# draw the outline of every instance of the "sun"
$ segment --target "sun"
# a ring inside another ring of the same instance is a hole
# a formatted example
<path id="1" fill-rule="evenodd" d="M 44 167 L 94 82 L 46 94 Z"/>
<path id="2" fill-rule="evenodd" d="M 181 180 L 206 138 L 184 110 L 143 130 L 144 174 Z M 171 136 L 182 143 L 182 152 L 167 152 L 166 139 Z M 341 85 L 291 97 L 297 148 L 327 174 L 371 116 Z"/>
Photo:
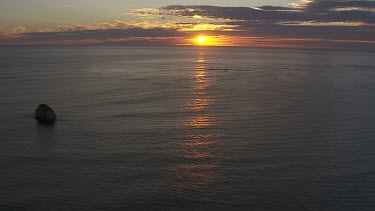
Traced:
<path id="1" fill-rule="evenodd" d="M 196 40 L 198 44 L 205 44 L 207 41 L 207 37 L 203 36 L 200 36 L 196 37 Z"/>
<path id="2" fill-rule="evenodd" d="M 204 35 L 199 35 L 189 39 L 191 45 L 200 46 L 227 46 L 229 42 L 230 39 L 222 36 Z"/>
<path id="3" fill-rule="evenodd" d="M 202 36 L 198 37 L 197 40 L 201 43 L 203 43 L 207 41 L 207 38 Z"/>

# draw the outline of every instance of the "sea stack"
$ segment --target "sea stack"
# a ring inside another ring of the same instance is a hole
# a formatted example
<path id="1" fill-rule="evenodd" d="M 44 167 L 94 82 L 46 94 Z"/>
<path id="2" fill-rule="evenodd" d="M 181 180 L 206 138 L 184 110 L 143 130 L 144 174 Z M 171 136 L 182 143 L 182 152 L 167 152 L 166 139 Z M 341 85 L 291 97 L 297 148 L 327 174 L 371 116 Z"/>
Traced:
<path id="1" fill-rule="evenodd" d="M 48 124 L 52 124 L 54 123 L 56 119 L 56 115 L 53 109 L 49 106 L 45 104 L 40 104 L 35 111 L 35 119 L 36 119 L 41 123 Z"/>

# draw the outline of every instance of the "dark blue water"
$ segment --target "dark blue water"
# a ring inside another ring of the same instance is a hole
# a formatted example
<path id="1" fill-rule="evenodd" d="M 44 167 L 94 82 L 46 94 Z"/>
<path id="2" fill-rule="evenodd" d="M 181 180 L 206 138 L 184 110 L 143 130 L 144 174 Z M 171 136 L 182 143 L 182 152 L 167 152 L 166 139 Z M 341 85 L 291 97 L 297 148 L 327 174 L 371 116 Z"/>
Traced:
<path id="1" fill-rule="evenodd" d="M 205 48 L 69 47 L 0 47 L 0 210 L 374 210 L 375 203 L 375 54 L 366 52 L 348 52 L 227 48 Z M 59 119 L 52 127 L 37 124 L 33 117 L 34 110 L 39 103 L 47 103 L 55 109 Z"/>

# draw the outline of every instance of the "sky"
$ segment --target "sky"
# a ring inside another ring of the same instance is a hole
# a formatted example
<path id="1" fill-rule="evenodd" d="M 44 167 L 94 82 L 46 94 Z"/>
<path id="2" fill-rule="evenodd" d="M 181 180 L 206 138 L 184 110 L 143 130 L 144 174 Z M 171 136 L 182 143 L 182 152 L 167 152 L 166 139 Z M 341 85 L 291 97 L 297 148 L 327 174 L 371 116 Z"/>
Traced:
<path id="1" fill-rule="evenodd" d="M 271 47 L 312 48 L 357 49 L 375 51 L 375 0 L 201 0 L 161 0 L 155 1 L 147 0 L 0 0 L 0 45 L 68 45 L 99 44 L 138 45 L 173 45 L 186 46 L 193 45 L 226 46 Z M 206 37 L 200 40 L 196 37 Z"/>

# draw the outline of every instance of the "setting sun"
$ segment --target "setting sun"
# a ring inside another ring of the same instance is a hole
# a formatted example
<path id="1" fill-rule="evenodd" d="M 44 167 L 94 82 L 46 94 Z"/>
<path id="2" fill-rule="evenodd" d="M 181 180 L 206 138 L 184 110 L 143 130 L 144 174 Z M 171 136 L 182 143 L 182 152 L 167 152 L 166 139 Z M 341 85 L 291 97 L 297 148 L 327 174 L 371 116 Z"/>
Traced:
<path id="1" fill-rule="evenodd" d="M 204 35 L 200 35 L 193 38 L 189 39 L 191 44 L 193 45 L 204 46 L 231 46 L 233 42 L 231 37 L 223 36 Z"/>
<path id="2" fill-rule="evenodd" d="M 205 36 L 199 36 L 195 38 L 195 42 L 199 45 L 207 45 L 208 43 L 208 38 Z"/>
<path id="3" fill-rule="evenodd" d="M 199 43 L 203 43 L 207 41 L 207 38 L 203 36 L 201 36 L 197 38 L 197 40 Z"/>

